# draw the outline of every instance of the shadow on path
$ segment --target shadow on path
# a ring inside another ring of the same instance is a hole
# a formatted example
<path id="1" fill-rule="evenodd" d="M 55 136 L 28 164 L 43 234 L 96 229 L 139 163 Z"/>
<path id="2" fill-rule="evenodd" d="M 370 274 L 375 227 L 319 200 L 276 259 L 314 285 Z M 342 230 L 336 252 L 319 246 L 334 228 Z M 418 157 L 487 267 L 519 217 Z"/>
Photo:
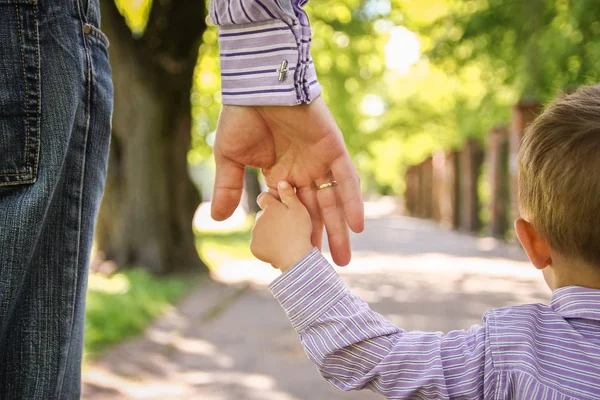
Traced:
<path id="1" fill-rule="evenodd" d="M 224 266 L 215 277 L 216 281 L 198 289 L 177 308 L 158 320 L 141 338 L 120 345 L 87 369 L 84 375 L 84 399 L 191 399 L 214 400 L 368 400 L 382 397 L 367 392 L 341 393 L 323 381 L 304 355 L 298 340 L 283 312 L 269 294 L 265 284 L 279 274 L 261 262 L 247 260 Z M 519 248 L 496 242 L 484 248 L 480 239 L 445 231 L 428 222 L 401 217 L 368 220 L 366 234 L 353 237 L 355 254 L 351 267 L 337 269 L 353 292 L 365 298 L 373 308 L 407 330 L 447 330 L 467 328 L 481 321 L 482 313 L 492 308 L 527 302 L 547 302 L 550 294 L 539 274 L 526 263 Z"/>
<path id="2" fill-rule="evenodd" d="M 450 230 L 440 228 L 438 224 L 432 221 L 402 216 L 390 216 L 385 218 L 367 219 L 365 223 L 365 233 L 352 235 L 352 248 L 354 252 L 365 252 L 381 254 L 408 255 L 420 255 L 430 253 L 442 253 L 450 256 L 506 259 L 518 261 L 527 261 L 526 256 L 519 244 L 506 242 L 490 237 L 477 237 Z"/>

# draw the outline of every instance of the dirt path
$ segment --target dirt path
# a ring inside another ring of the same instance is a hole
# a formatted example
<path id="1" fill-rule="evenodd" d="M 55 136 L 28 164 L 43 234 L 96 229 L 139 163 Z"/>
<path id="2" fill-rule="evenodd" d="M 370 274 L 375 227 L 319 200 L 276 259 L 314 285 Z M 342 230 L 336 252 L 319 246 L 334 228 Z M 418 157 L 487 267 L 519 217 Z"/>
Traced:
<path id="1" fill-rule="evenodd" d="M 370 393 L 340 393 L 324 382 L 306 358 L 284 314 L 265 287 L 278 273 L 264 264 L 250 260 L 232 263 L 223 267 L 215 281 L 200 287 L 174 311 L 157 321 L 145 336 L 117 347 L 84 372 L 84 399 L 190 399 L 213 400 L 346 400 L 382 398 Z M 397 216 L 368 219 L 365 233 L 353 237 L 354 255 L 351 266 L 339 269 L 343 278 L 355 293 L 364 297 L 374 309 L 408 330 L 448 330 L 466 328 L 481 321 L 481 315 L 490 308 L 526 302 L 548 302 L 550 293 L 538 272 L 528 264 L 520 249 L 489 239 L 479 239 L 443 230 L 430 222 Z"/>

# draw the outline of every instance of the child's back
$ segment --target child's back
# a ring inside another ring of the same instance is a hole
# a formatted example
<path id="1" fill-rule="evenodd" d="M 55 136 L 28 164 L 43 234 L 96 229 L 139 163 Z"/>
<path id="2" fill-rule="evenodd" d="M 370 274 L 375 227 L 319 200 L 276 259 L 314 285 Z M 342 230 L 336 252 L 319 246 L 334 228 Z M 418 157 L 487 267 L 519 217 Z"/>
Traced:
<path id="1" fill-rule="evenodd" d="M 484 316 L 484 326 L 473 326 L 467 331 L 453 331 L 445 335 L 438 332 L 406 332 L 396 327 L 383 317 L 369 309 L 363 300 L 349 293 L 333 269 L 318 251 L 314 250 L 304 261 L 302 267 L 292 269 L 271 285 L 272 292 L 282 305 L 300 336 L 308 355 L 328 381 L 341 390 L 372 389 L 391 399 L 563 399 L 600 399 L 600 290 L 574 286 L 564 287 L 554 292 L 551 306 L 536 304 L 502 308 L 490 311 Z"/>
<path id="2" fill-rule="evenodd" d="M 571 286 L 558 289 L 553 294 L 553 299 L 550 307 L 540 304 L 501 308 L 488 312 L 486 324 L 493 366 L 497 376 L 496 391 L 491 398 L 539 399 L 600 398 L 600 290 Z"/>

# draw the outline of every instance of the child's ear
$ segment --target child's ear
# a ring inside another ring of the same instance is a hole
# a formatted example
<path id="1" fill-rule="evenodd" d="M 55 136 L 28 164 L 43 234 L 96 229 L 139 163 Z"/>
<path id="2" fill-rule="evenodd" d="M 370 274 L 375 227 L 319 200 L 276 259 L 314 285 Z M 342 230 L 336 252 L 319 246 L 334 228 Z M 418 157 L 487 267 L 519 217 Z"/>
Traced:
<path id="1" fill-rule="evenodd" d="M 538 269 L 543 269 L 548 266 L 551 262 L 550 248 L 544 238 L 536 232 L 531 224 L 523 219 L 521 217 L 514 222 L 516 234 L 519 240 L 533 265 Z"/>

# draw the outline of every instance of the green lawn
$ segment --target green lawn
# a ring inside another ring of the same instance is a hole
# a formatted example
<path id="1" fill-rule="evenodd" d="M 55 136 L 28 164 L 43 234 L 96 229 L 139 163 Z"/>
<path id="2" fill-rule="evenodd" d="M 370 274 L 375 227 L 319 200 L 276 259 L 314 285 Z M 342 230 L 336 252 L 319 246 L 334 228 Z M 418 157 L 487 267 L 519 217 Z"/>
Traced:
<path id="1" fill-rule="evenodd" d="M 98 273 L 90 274 L 87 301 L 84 352 L 86 360 L 92 359 L 111 346 L 131 337 L 138 335 L 145 330 L 156 317 L 175 305 L 201 278 L 194 279 L 175 277 L 158 277 L 140 268 L 136 268 L 123 271 L 110 276 Z M 249 248 L 250 234 L 253 221 L 249 219 L 247 223 L 238 230 L 225 232 L 197 232 L 197 247 L 200 255 L 212 271 L 221 264 L 233 259 L 252 258 Z"/>
<path id="2" fill-rule="evenodd" d="M 84 353 L 86 359 L 93 358 L 112 345 L 119 343 L 125 339 L 139 334 L 159 315 L 178 302 L 198 280 L 186 278 L 157 277 L 146 271 L 139 268 L 124 271 L 110 276 L 97 273 L 90 275 L 87 299 Z"/>

